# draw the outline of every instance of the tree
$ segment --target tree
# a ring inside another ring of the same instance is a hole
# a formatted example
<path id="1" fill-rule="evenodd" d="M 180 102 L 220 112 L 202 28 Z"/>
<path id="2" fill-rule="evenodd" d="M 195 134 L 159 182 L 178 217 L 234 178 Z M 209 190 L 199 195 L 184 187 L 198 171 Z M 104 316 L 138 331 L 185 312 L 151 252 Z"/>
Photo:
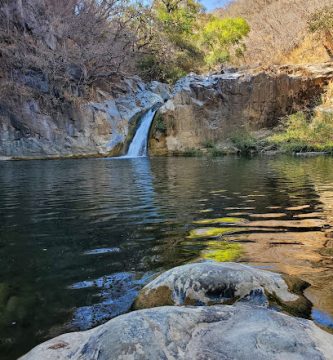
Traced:
<path id="1" fill-rule="evenodd" d="M 169 82 L 173 82 L 190 71 L 199 71 L 201 65 L 203 60 L 203 55 L 197 44 L 197 32 L 198 18 L 203 12 L 202 6 L 195 0 L 157 0 L 153 2 L 150 13 L 151 21 L 147 22 L 151 28 L 152 35 L 149 44 L 139 62 L 139 66 L 144 77 L 148 79 L 158 79 Z"/>
<path id="2" fill-rule="evenodd" d="M 151 24 L 153 33 L 147 54 L 140 59 L 140 67 L 147 78 L 157 78 L 167 81 L 172 82 L 189 72 L 202 72 L 215 66 L 230 60 L 233 55 L 238 57 L 243 55 L 245 47 L 241 40 L 249 33 L 249 26 L 243 18 L 229 19 L 220 19 L 206 13 L 200 4 L 195 0 L 156 0 L 153 4 L 151 13 L 152 19 Z"/>
<path id="3" fill-rule="evenodd" d="M 114 74 L 127 70 L 135 65 L 134 54 L 134 48 L 138 41 L 138 35 L 131 26 L 138 14 L 125 0 L 27 0 L 23 2 L 19 0 L 0 0 L 0 63 L 2 70 L 13 74 L 18 78 L 22 78 L 31 70 L 42 72 L 49 82 L 59 82 L 63 88 L 71 83 L 89 86 L 97 82 L 101 79 L 107 79 Z"/>
<path id="4" fill-rule="evenodd" d="M 229 18 L 223 19 L 212 17 L 206 24 L 203 29 L 202 36 L 202 43 L 206 51 L 205 62 L 210 67 L 230 61 L 232 50 L 237 57 L 243 56 L 245 50 L 245 46 L 242 42 L 243 38 L 248 35 L 250 28 L 247 22 L 242 18 Z"/>

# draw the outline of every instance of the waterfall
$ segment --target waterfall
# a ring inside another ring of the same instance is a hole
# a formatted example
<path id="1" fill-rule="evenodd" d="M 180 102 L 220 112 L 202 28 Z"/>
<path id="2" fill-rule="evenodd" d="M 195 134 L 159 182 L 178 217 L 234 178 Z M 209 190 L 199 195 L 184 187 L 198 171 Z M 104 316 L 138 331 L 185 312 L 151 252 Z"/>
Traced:
<path id="1" fill-rule="evenodd" d="M 149 130 L 155 114 L 157 110 L 155 109 L 150 109 L 142 118 L 139 127 L 136 132 L 129 147 L 127 154 L 124 157 L 128 158 L 143 157 L 147 156 L 148 140 Z"/>

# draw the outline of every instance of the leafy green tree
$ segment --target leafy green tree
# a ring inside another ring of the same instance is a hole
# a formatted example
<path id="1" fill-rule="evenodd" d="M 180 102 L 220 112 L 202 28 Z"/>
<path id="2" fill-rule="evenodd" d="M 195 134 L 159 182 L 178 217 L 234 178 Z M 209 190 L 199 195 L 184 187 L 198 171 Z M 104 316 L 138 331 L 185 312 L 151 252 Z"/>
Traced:
<path id="1" fill-rule="evenodd" d="M 198 18 L 204 14 L 202 6 L 195 0 L 156 0 L 153 4 L 151 10 L 151 22 L 146 22 L 150 29 L 150 41 L 148 46 L 149 51 L 143 54 L 139 61 L 139 67 L 144 77 L 150 79 L 159 79 L 165 81 L 172 82 L 191 71 L 198 71 L 203 62 L 203 55 L 201 50 L 198 45 Z"/>
<path id="2" fill-rule="evenodd" d="M 157 19 L 161 22 L 163 29 L 168 35 L 191 35 L 197 19 L 199 13 L 203 11 L 202 7 L 199 3 L 194 0 L 159 0 L 155 2 L 154 7 L 156 11 L 157 15 Z"/>
<path id="3" fill-rule="evenodd" d="M 145 21 L 149 29 L 150 36 L 149 40 L 148 51 L 143 54 L 139 61 L 139 67 L 143 76 L 149 79 L 157 78 L 164 81 L 173 82 L 190 71 L 201 72 L 228 61 L 234 56 L 238 57 L 243 56 L 245 49 L 242 39 L 247 35 L 250 29 L 246 21 L 241 18 L 229 19 L 221 19 L 206 13 L 197 0 L 154 0 L 150 13 L 150 21 Z"/>
<path id="4" fill-rule="evenodd" d="M 205 25 L 202 32 L 202 43 L 206 50 L 205 62 L 210 67 L 229 61 L 231 58 L 232 52 L 237 57 L 243 56 L 246 47 L 242 41 L 245 36 L 249 34 L 250 28 L 247 22 L 242 18 L 229 18 L 223 19 L 212 17 Z"/>

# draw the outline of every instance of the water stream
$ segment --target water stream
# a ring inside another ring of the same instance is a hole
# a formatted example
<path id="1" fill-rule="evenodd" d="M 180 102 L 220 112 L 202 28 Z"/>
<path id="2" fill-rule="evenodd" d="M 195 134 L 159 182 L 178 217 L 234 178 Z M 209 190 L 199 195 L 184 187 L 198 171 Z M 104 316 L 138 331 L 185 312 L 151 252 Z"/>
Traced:
<path id="1" fill-rule="evenodd" d="M 147 113 L 143 115 L 139 127 L 136 132 L 130 145 L 127 154 L 123 157 L 130 158 L 143 157 L 147 156 L 149 130 L 155 114 L 157 110 L 152 108 Z"/>

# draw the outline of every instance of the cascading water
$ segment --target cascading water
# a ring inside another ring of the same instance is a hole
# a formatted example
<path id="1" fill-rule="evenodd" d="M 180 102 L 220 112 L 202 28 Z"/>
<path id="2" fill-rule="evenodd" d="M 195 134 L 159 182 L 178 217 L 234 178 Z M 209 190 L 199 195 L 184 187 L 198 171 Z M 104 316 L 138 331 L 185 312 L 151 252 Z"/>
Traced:
<path id="1" fill-rule="evenodd" d="M 155 109 L 150 109 L 142 118 L 141 123 L 134 136 L 127 153 L 124 157 L 128 158 L 143 157 L 147 156 L 148 139 L 149 131 L 152 122 L 155 114 L 157 110 Z"/>

